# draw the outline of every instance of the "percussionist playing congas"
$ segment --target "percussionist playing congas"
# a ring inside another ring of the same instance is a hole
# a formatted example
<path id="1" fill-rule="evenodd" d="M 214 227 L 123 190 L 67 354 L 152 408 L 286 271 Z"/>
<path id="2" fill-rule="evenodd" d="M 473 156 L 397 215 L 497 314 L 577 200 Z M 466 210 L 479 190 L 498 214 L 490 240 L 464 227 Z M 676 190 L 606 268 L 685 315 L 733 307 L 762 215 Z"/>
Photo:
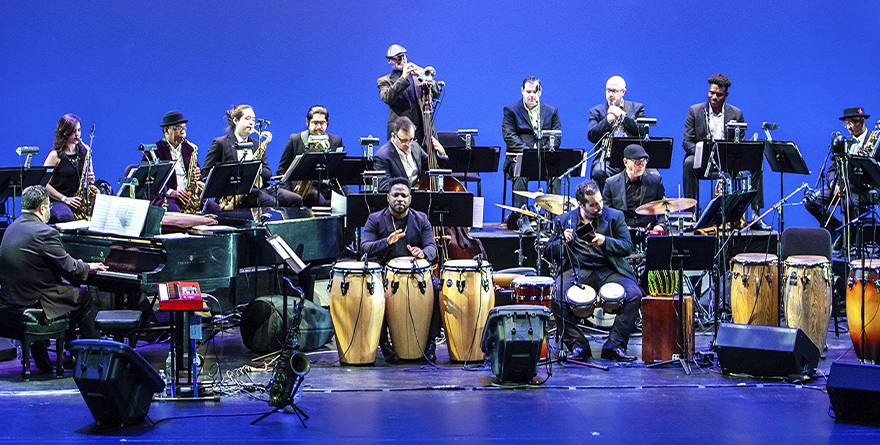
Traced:
<path id="1" fill-rule="evenodd" d="M 426 214 L 410 208 L 411 200 L 411 189 L 407 178 L 393 178 L 389 183 L 389 190 L 387 194 L 388 208 L 370 214 L 362 235 L 361 248 L 371 261 L 375 261 L 384 266 L 392 259 L 400 257 L 413 257 L 430 261 L 437 257 L 437 250 L 431 224 Z M 435 339 L 440 335 L 440 318 L 438 298 L 439 294 L 439 282 L 433 278 L 434 299 L 427 344 L 425 348 L 425 357 L 432 362 L 436 362 L 436 348 Z M 386 323 L 383 323 L 380 340 L 380 346 L 386 363 L 398 362 L 399 358 L 388 338 Z"/>

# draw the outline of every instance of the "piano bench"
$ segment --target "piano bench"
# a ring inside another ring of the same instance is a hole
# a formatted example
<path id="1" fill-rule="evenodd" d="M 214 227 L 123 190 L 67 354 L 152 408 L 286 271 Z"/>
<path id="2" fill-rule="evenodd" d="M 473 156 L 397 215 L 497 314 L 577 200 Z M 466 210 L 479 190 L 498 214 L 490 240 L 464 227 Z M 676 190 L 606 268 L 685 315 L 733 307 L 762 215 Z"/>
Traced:
<path id="1" fill-rule="evenodd" d="M 116 337 L 120 337 L 129 338 L 129 346 L 135 349 L 137 340 L 135 334 L 140 330 L 142 311 L 130 310 L 103 310 L 96 313 L 95 324 L 96 328 L 102 333 L 106 333 Z"/>
<path id="2" fill-rule="evenodd" d="M 22 353 L 21 361 L 23 366 L 22 377 L 23 381 L 29 381 L 30 373 L 31 344 L 36 341 L 56 339 L 56 369 L 55 378 L 63 377 L 63 347 L 65 333 L 69 327 L 69 320 L 66 316 L 51 320 L 47 319 L 42 309 L 34 308 L 10 307 L 0 307 L 0 337 L 12 339 L 20 341 Z"/>

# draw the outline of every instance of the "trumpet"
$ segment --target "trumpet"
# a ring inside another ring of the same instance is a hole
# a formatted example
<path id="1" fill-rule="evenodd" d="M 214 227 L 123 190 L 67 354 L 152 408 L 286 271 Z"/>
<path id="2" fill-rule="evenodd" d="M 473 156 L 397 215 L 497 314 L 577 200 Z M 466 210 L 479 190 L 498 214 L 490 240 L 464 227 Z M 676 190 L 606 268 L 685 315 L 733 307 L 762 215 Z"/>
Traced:
<path id="1" fill-rule="evenodd" d="M 423 68 L 417 65 L 413 64 L 415 68 L 415 73 L 418 80 L 422 83 L 433 81 L 436 76 L 436 71 L 434 67 L 430 66 Z"/>

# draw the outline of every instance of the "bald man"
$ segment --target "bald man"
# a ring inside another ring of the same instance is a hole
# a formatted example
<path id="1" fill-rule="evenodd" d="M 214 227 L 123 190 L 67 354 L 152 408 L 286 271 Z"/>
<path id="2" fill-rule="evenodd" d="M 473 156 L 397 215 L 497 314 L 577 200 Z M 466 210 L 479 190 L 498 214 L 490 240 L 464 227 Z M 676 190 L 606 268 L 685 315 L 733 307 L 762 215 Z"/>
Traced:
<path id="1" fill-rule="evenodd" d="M 626 82 L 621 76 L 613 76 L 606 81 L 605 93 L 606 101 L 590 109 L 588 128 L 588 140 L 595 144 L 601 140 L 603 136 L 613 130 L 612 137 L 638 137 L 640 132 L 635 118 L 645 117 L 644 106 L 640 103 L 624 100 L 624 96 L 626 92 Z M 611 167 L 607 159 L 600 155 L 593 159 L 591 175 L 592 179 L 597 182 L 601 190 L 604 186 L 606 179 L 622 171 L 622 169 Z"/>

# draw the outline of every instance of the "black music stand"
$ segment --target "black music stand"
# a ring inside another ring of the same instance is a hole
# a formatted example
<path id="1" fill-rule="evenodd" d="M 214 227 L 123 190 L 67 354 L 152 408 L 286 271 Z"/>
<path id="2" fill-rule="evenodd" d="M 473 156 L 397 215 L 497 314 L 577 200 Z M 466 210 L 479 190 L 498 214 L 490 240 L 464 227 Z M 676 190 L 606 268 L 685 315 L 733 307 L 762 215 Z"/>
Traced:
<path id="1" fill-rule="evenodd" d="M 448 158 L 446 164 L 446 168 L 450 169 L 455 173 L 482 173 L 497 172 L 499 169 L 500 147 L 473 147 L 469 149 L 456 147 L 452 148 L 446 147 L 446 151 Z"/>
<path id="2" fill-rule="evenodd" d="M 552 151 L 543 149 L 524 149 L 518 158 L 516 164 L 514 176 L 526 177 L 530 181 L 547 181 L 548 179 L 557 178 L 567 171 L 569 167 L 580 162 L 583 156 L 584 149 L 578 148 L 566 149 L 560 148 Z M 573 172 L 572 176 L 580 176 L 580 172 Z"/>
<path id="3" fill-rule="evenodd" d="M 373 161 L 365 157 L 344 157 L 336 170 L 335 178 L 343 185 L 354 185 L 363 186 L 364 182 L 362 178 L 362 173 L 373 169 Z"/>
<path id="4" fill-rule="evenodd" d="M 295 158 L 285 173 L 281 181 L 283 182 L 307 180 L 320 181 L 334 176 L 338 167 L 342 162 L 345 157 L 345 152 L 318 152 L 314 151 L 303 153 Z"/>
<path id="5" fill-rule="evenodd" d="M 673 138 L 654 138 L 646 139 L 625 137 L 627 138 L 612 138 L 611 153 L 609 160 L 609 166 L 617 168 L 625 168 L 623 161 L 623 153 L 625 148 L 630 145 L 634 144 L 642 146 L 650 158 L 649 163 L 649 168 L 662 169 L 666 169 L 670 168 L 673 149 Z"/>
<path id="6" fill-rule="evenodd" d="M 468 192 L 433 192 L 413 191 L 411 208 L 421 211 L 427 214 L 432 225 L 439 227 L 473 227 L 473 194 Z"/>
<path id="7" fill-rule="evenodd" d="M 51 178 L 54 167 L 39 166 L 26 168 L 22 167 L 10 167 L 0 168 L 0 200 L 4 201 L 10 197 L 14 199 L 21 196 L 23 189 L 33 185 L 40 185 L 45 186 Z M 15 207 L 13 204 L 13 213 L 12 217 L 15 218 Z"/>
<path id="8" fill-rule="evenodd" d="M 387 193 L 381 193 L 377 194 L 369 193 L 361 193 L 346 195 L 346 227 L 363 227 L 371 213 L 382 210 L 388 206 Z"/>
<path id="9" fill-rule="evenodd" d="M 255 160 L 253 161 L 235 162 L 219 164 L 215 165 L 211 170 L 205 182 L 205 186 L 201 195 L 200 200 L 211 198 L 219 198 L 232 195 L 246 195 L 250 193 L 262 167 L 262 160 Z"/>
<path id="10" fill-rule="evenodd" d="M 790 173 L 807 175 L 811 174 L 798 148 L 794 142 L 786 141 L 778 141 L 764 140 L 764 155 L 772 171 L 780 173 L 780 198 L 784 200 L 784 173 Z M 778 206 L 779 218 L 779 233 L 781 234 L 784 230 L 784 206 Z M 781 253 L 781 236 L 779 239 L 780 246 L 778 246 Z"/>
<path id="11" fill-rule="evenodd" d="M 135 199 L 144 199 L 149 200 L 158 195 L 166 185 L 174 171 L 173 167 L 176 161 L 159 161 L 154 163 L 146 162 L 140 163 L 137 168 L 131 171 L 128 177 L 136 179 L 135 188 Z"/>
<path id="12" fill-rule="evenodd" d="M 727 222 L 739 220 L 754 199 L 757 194 L 757 190 L 749 190 L 735 192 L 727 196 L 728 203 L 726 212 L 722 215 L 722 205 L 724 196 L 718 196 L 712 199 L 694 227 L 694 230 L 721 225 L 723 220 Z"/>
<path id="13" fill-rule="evenodd" d="M 692 358 L 688 356 L 689 348 L 685 341 L 685 322 L 693 323 L 693 319 L 687 320 L 684 290 L 684 270 L 706 270 L 706 266 L 714 263 L 714 250 L 716 241 L 714 236 L 686 236 L 681 234 L 673 236 L 656 236 L 648 237 L 646 255 L 646 270 L 678 270 L 678 293 L 680 302 L 678 327 L 680 354 L 678 358 L 663 362 L 648 364 L 647 368 L 663 366 L 676 363 L 681 365 L 686 374 L 690 375 L 690 368 L 687 361 Z M 699 304 L 694 294 L 693 296 L 693 305 Z"/>
<path id="14" fill-rule="evenodd" d="M 721 171 L 729 174 L 733 177 L 738 173 L 742 171 L 756 171 L 762 168 L 764 153 L 764 141 L 750 141 L 732 142 L 718 141 L 714 141 L 717 145 L 717 151 L 716 160 L 720 160 L 720 167 Z M 700 167 L 696 172 L 698 179 L 714 179 L 710 176 L 706 176 L 706 167 L 709 163 L 709 157 L 712 152 L 711 143 L 707 142 L 702 150 Z M 713 169 L 708 169 L 711 175 Z"/>

